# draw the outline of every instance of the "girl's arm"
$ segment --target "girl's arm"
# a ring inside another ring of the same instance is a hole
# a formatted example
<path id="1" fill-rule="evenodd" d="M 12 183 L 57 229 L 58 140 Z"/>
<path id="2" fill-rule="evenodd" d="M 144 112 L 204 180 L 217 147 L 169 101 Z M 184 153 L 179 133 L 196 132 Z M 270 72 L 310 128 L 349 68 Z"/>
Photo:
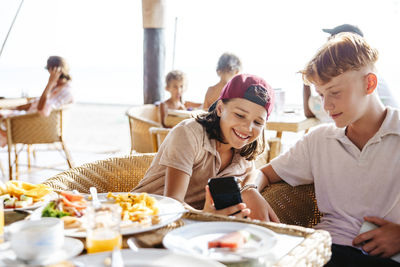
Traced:
<path id="1" fill-rule="evenodd" d="M 43 110 L 48 99 L 48 97 L 53 88 L 55 88 L 60 77 L 62 73 L 61 68 L 62 67 L 55 67 L 48 71 L 51 73 L 47 84 L 39 100 L 38 107 L 37 106 L 39 112 Z"/>
<path id="2" fill-rule="evenodd" d="M 177 169 L 171 167 L 167 167 L 165 180 L 164 195 L 175 199 L 183 203 L 189 209 L 195 209 L 183 202 L 186 194 L 190 179 L 189 175 L 184 172 Z M 230 215 L 235 214 L 236 217 L 240 217 L 242 218 L 247 216 L 250 214 L 250 210 L 246 208 L 246 204 L 242 203 L 220 210 L 216 210 L 213 204 L 211 196 L 207 185 L 206 190 L 205 206 L 204 206 L 203 211 L 217 214 L 226 215 Z"/>
<path id="3" fill-rule="evenodd" d="M 187 190 L 189 183 L 190 178 L 189 175 L 184 172 L 177 169 L 171 167 L 167 167 L 166 172 L 165 180 L 164 195 L 175 199 L 181 202 L 184 202 L 184 200 Z"/>

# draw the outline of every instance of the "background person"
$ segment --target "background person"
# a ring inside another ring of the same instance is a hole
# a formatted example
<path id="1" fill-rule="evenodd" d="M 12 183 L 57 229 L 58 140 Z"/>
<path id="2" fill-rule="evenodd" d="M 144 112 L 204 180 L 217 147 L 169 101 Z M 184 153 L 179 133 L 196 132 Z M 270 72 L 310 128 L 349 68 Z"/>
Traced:
<path id="1" fill-rule="evenodd" d="M 241 72 L 242 66 L 241 60 L 235 55 L 231 53 L 225 53 L 220 56 L 218 61 L 216 70 L 217 74 L 220 78 L 220 81 L 216 84 L 208 88 L 205 97 L 203 104 L 203 109 L 207 110 L 218 98 L 223 88 L 229 80 L 236 75 Z"/>
<path id="2" fill-rule="evenodd" d="M 27 113 L 33 113 L 37 112 L 44 116 L 49 116 L 52 110 L 60 108 L 65 105 L 73 102 L 73 97 L 71 89 L 71 77 L 69 73 L 69 67 L 65 59 L 59 56 L 50 56 L 47 61 L 46 69 L 48 70 L 50 76 L 49 77 L 48 82 L 43 92 L 40 97 L 32 99 L 26 104 L 0 111 L 0 118 Z M 7 143 L 6 132 L 3 124 L 1 125 L 0 134 L 0 146 L 5 146 Z"/>

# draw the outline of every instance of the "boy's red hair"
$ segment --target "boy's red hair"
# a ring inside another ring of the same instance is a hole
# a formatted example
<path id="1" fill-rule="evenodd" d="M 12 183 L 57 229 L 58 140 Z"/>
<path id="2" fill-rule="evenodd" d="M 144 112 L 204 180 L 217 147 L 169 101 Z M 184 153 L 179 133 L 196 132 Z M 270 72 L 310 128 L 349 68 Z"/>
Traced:
<path id="1" fill-rule="evenodd" d="M 317 53 L 308 63 L 304 69 L 300 72 L 303 76 L 303 80 L 305 84 L 326 84 L 333 78 L 349 70 L 360 70 L 361 68 L 369 65 L 373 67 L 375 62 L 378 60 L 378 51 L 370 46 L 363 37 L 356 34 L 345 32 L 347 33 L 341 33 L 331 37 L 320 49 Z"/>

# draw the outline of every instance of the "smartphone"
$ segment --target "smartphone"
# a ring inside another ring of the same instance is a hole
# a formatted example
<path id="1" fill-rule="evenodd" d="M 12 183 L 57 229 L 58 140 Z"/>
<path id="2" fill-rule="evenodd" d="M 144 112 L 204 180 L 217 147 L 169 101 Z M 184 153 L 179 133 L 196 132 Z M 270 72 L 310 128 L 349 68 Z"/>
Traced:
<path id="1" fill-rule="evenodd" d="M 231 177 L 226 177 L 212 178 L 208 180 L 209 189 L 213 199 L 215 208 L 218 210 L 226 208 L 237 204 L 242 203 L 242 200 L 239 186 L 236 177 L 230 176 Z"/>

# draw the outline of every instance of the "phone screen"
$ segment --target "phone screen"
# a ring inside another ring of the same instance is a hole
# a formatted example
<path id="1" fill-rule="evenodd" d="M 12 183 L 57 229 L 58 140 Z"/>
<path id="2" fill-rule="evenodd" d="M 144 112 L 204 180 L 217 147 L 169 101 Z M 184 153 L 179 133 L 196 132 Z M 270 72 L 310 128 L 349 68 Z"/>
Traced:
<path id="1" fill-rule="evenodd" d="M 235 177 L 221 177 L 219 178 L 213 178 L 209 179 L 208 183 L 209 187 L 214 203 L 214 205 L 217 210 L 232 206 L 242 202 L 240 190 L 239 186 Z"/>

